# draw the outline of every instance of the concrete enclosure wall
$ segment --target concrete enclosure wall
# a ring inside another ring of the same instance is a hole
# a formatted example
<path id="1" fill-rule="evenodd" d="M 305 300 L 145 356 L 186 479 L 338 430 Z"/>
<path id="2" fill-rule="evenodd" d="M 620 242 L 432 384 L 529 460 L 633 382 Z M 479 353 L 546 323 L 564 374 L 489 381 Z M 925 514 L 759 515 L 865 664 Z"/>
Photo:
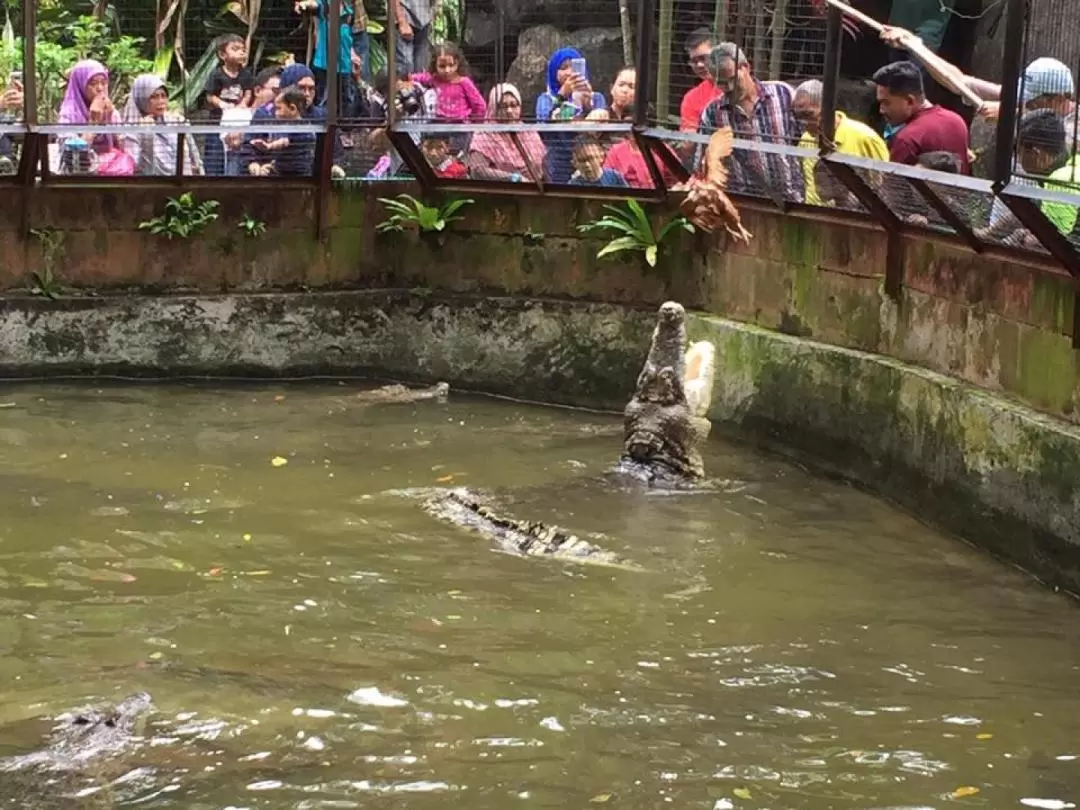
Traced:
<path id="1" fill-rule="evenodd" d="M 682 236 L 653 271 L 634 255 L 613 261 L 594 258 L 603 241 L 583 238 L 576 227 L 603 214 L 601 202 L 487 197 L 470 206 L 437 242 L 410 234 L 377 235 L 374 227 L 386 216 L 378 199 L 407 189 L 398 183 L 338 191 L 331 200 L 324 240 L 317 240 L 313 224 L 314 193 L 309 189 L 267 191 L 256 187 L 219 186 L 195 191 L 198 199 L 219 199 L 221 218 L 195 239 L 169 241 L 137 227 L 160 212 L 172 189 L 136 186 L 121 191 L 54 187 L 34 190 L 25 213 L 31 228 L 55 228 L 62 236 L 55 272 L 63 286 L 103 294 L 122 291 L 199 292 L 358 289 L 426 289 L 434 292 L 544 297 L 651 306 L 671 297 L 694 309 L 841 346 L 889 355 L 1018 398 L 1034 407 L 1071 420 L 1080 420 L 1080 370 L 1071 344 L 1075 283 L 1051 264 L 1039 265 L 988 253 L 977 255 L 944 239 L 906 240 L 904 284 L 898 302 L 883 293 L 887 237 L 873 226 L 825 216 L 787 213 L 756 205 L 743 205 L 744 222 L 755 237 L 748 246 L 728 243 L 723 237 Z M 43 267 L 39 240 L 22 236 L 24 210 L 14 197 L 0 206 L 0 290 L 28 286 L 30 272 Z M 249 239 L 237 226 L 245 214 L 268 223 L 264 235 Z M 674 212 L 654 207 L 661 220 Z"/>

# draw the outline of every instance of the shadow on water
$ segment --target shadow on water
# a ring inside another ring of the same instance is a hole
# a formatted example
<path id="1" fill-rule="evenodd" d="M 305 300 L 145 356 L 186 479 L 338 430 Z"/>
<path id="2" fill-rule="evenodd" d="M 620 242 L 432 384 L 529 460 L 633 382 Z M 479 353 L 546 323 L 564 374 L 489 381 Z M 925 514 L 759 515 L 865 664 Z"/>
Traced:
<path id="1" fill-rule="evenodd" d="M 342 807 L 557 807 L 844 808 L 1014 806 L 1022 799 L 1080 801 L 1078 631 L 1074 605 L 866 494 L 739 446 L 712 441 L 705 458 L 716 489 L 707 493 L 644 495 L 601 478 L 619 452 L 620 418 L 453 396 L 448 403 L 358 407 L 353 385 L 89 387 L 26 384 L 8 389 L 0 415 L 0 640 L 0 756 L 32 751 L 49 725 L 33 718 L 145 688 L 158 704 L 147 733 L 110 772 L 85 776 L 86 806 L 305 808 Z M 489 492 L 503 511 L 588 535 L 646 569 L 632 572 L 496 554 L 484 537 L 435 520 L 397 490 L 465 485 Z M 35 806 L 0 777 L 0 799 L 9 806 Z"/>

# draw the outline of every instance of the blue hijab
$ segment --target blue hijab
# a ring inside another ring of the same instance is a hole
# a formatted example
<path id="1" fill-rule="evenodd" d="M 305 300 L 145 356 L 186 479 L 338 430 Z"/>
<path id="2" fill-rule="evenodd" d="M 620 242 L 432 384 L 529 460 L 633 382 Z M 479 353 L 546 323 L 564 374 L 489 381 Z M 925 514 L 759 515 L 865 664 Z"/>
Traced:
<path id="1" fill-rule="evenodd" d="M 295 85 L 302 79 L 307 78 L 314 80 L 314 75 L 308 67 L 302 64 L 296 63 L 285 66 L 280 75 L 280 86 L 283 88 Z"/>
<path id="2" fill-rule="evenodd" d="M 578 50 L 568 47 L 564 47 L 559 49 L 553 53 L 548 62 L 547 69 L 547 90 L 552 95 L 556 95 L 560 88 L 557 76 L 559 68 L 566 60 L 584 58 Z M 588 70 L 584 78 L 588 79 Z"/>

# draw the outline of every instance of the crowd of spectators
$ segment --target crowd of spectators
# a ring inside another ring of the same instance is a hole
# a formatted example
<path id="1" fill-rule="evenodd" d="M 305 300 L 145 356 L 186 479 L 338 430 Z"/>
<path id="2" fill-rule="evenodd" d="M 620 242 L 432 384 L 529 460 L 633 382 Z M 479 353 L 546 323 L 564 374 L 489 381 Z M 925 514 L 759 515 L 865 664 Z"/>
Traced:
<path id="1" fill-rule="evenodd" d="M 949 73 L 962 76 L 967 87 L 985 101 L 977 114 L 991 120 L 999 115 L 1001 86 L 963 74 L 941 59 L 926 65 L 900 58 L 881 67 L 873 76 L 878 107 L 884 125 L 880 133 L 845 110 L 836 110 L 833 149 L 838 153 L 880 161 L 888 161 L 950 173 L 971 174 L 973 154 L 970 148 L 968 124 L 958 113 L 927 100 L 925 81 L 933 77 L 948 85 Z M 819 149 L 823 82 L 813 79 L 794 86 L 781 81 L 759 81 L 743 51 L 733 42 L 715 42 L 707 28 L 690 34 L 685 49 L 699 82 L 682 97 L 680 129 L 708 135 L 721 127 L 731 127 L 738 140 Z M 1029 63 L 1020 82 L 1021 116 L 1018 131 L 1014 182 L 1080 193 L 1080 174 L 1077 157 L 1080 123 L 1073 73 L 1061 61 L 1044 56 Z M 780 192 L 789 200 L 818 205 L 858 206 L 854 194 L 816 160 L 768 150 L 737 148 L 730 165 L 730 190 L 749 193 Z M 891 207 L 910 223 L 933 224 L 936 219 L 906 183 L 878 175 L 868 178 Z M 977 224 L 978 235 L 1017 245 L 1033 246 L 1036 242 L 1001 200 L 995 200 L 985 224 Z M 1077 220 L 1076 208 L 1062 203 L 1043 203 L 1044 211 L 1064 234 L 1072 236 Z M 899 58 L 919 39 L 905 28 L 886 27 L 881 36 Z M 701 147 L 694 160 L 700 164 Z"/>
<path id="2" fill-rule="evenodd" d="M 82 60 L 70 70 L 56 122 L 73 127 L 56 140 L 55 171 L 104 174 L 255 176 L 309 176 L 314 168 L 318 126 L 326 121 L 330 2 L 340 2 L 337 102 L 341 123 L 331 150 L 334 174 L 381 178 L 408 173 L 385 128 L 391 106 L 402 120 L 467 125 L 451 135 L 417 129 L 411 135 L 437 176 L 507 182 L 646 187 L 655 182 L 634 138 L 625 133 L 596 134 L 585 127 L 519 132 L 474 130 L 479 122 L 630 123 L 635 111 L 637 76 L 633 66 L 619 70 L 609 88 L 594 88 L 586 58 L 574 48 L 558 48 L 547 61 L 544 91 L 530 101 L 511 83 L 494 84 L 485 96 L 471 77 L 467 60 L 454 42 L 433 42 L 433 0 L 390 0 L 395 31 L 397 85 L 391 88 L 386 71 L 371 76 L 365 13 L 345 0 L 296 0 L 294 12 L 314 15 L 316 36 L 310 67 L 294 63 L 251 72 L 244 38 L 225 34 L 215 42 L 217 59 L 190 121 L 218 125 L 221 134 L 179 136 L 162 126 L 187 120 L 170 106 L 169 88 L 154 74 L 136 76 L 121 111 L 112 107 L 109 68 L 94 60 Z M 762 145 L 737 149 L 729 162 L 729 188 L 736 192 L 776 195 L 813 205 L 856 206 L 850 191 L 805 151 L 819 149 L 823 84 L 816 78 L 796 84 L 761 80 L 738 44 L 717 41 L 708 29 L 697 29 L 684 45 L 697 82 L 680 100 L 680 129 L 706 136 L 726 126 L 740 142 Z M 872 76 L 883 127 L 879 132 L 848 110 L 835 111 L 833 148 L 838 153 L 962 174 L 972 173 L 968 126 L 958 113 L 927 100 L 925 83 L 932 77 L 948 82 L 940 62 L 924 65 L 898 58 Z M 1016 163 L 1017 182 L 1080 191 L 1076 156 L 1080 126 L 1073 74 L 1062 62 L 1043 56 L 1024 71 Z M 983 235 L 1024 244 L 1033 239 L 999 200 L 981 228 Z M 933 221 L 898 183 L 877 178 L 877 189 L 911 221 Z M 964 75 L 966 85 L 985 101 L 978 115 L 993 119 L 998 113 L 1001 86 Z M 899 57 L 916 42 L 915 33 L 888 26 L 881 36 Z M 1077 212 L 1060 204 L 1044 206 L 1058 228 L 1072 233 Z M 144 134 L 134 128 L 122 135 L 94 132 L 95 124 L 158 124 Z M 700 169 L 703 143 L 675 150 L 691 172 Z M 0 97 L 0 107 L 13 110 L 22 104 L 21 87 L 13 83 Z M 676 183 L 663 161 L 656 161 L 666 184 Z M 0 162 L 11 155 L 11 141 L 0 143 Z M 803 156 L 767 144 L 802 147 Z"/>

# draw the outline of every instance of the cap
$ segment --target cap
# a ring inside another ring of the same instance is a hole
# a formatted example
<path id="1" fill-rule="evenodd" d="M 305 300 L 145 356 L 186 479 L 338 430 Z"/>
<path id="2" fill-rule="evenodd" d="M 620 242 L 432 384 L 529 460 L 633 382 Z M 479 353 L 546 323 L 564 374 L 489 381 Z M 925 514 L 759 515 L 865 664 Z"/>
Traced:
<path id="1" fill-rule="evenodd" d="M 1064 95 L 1073 96 L 1075 89 L 1075 85 L 1072 73 L 1068 67 L 1060 61 L 1049 57 L 1041 57 L 1030 63 L 1025 70 L 1021 82 L 1020 89 L 1023 103 L 1027 104 L 1041 96 L 1048 95 Z"/>

